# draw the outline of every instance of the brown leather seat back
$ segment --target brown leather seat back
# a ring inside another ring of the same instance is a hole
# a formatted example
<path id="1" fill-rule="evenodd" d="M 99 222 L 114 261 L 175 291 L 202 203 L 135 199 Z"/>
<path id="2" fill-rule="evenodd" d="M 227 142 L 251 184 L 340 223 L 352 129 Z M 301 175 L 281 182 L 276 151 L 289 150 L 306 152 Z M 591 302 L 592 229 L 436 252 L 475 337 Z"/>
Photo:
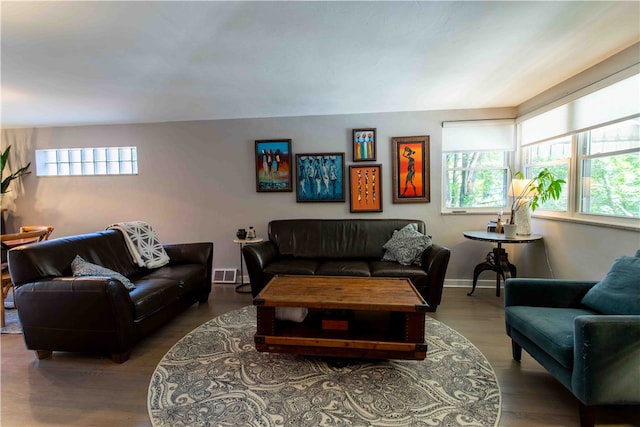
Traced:
<path id="1" fill-rule="evenodd" d="M 93 233 L 60 238 L 18 247 L 10 250 L 8 256 L 8 261 L 13 282 L 17 288 L 24 283 L 35 281 L 41 278 L 65 276 L 71 276 L 71 263 L 77 254 L 87 261 L 97 264 L 118 272 L 128 277 L 134 276 L 143 270 L 134 264 L 121 233 L 116 230 L 106 230 Z"/>
<path id="2" fill-rule="evenodd" d="M 295 220 L 277 220 L 269 222 L 269 239 L 277 245 L 281 255 L 299 258 L 381 258 L 384 253 L 383 245 L 392 237 L 394 230 L 398 230 L 411 223 L 417 224 L 419 232 L 426 233 L 426 224 L 420 220 L 398 219 L 347 219 L 343 220 L 311 219 L 297 219 Z"/>

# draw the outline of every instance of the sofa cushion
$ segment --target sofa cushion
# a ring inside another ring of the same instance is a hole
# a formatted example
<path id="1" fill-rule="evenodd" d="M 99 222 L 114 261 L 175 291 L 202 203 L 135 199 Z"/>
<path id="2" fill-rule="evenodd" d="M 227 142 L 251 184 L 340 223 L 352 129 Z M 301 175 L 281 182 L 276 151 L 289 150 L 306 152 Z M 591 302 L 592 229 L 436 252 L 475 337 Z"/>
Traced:
<path id="1" fill-rule="evenodd" d="M 207 275 L 206 266 L 201 264 L 181 264 L 175 265 L 165 266 L 151 271 L 143 277 L 146 279 L 162 278 L 172 280 L 177 283 L 181 295 L 188 293 L 202 286 L 203 281 L 207 281 Z"/>
<path id="2" fill-rule="evenodd" d="M 136 289 L 131 291 L 130 295 L 135 308 L 135 319 L 138 320 L 145 318 L 159 311 L 172 304 L 180 298 L 180 289 L 176 284 L 176 280 L 173 279 L 144 277 L 136 280 L 135 279 Z"/>
<path id="3" fill-rule="evenodd" d="M 582 309 L 521 306 L 510 306 L 505 308 L 506 323 L 519 332 L 547 353 L 560 364 L 570 370 L 573 365 L 574 333 L 574 321 L 576 317 L 583 315 L 592 315 L 597 313 L 590 310 Z"/>
<path id="4" fill-rule="evenodd" d="M 430 237 L 418 231 L 416 224 L 409 224 L 399 230 L 394 232 L 390 240 L 385 243 L 383 247 L 386 251 L 382 259 L 384 261 L 396 261 L 403 265 L 420 264 L 422 252 L 433 244 Z"/>
<path id="5" fill-rule="evenodd" d="M 71 264 L 72 273 L 74 277 L 91 277 L 95 276 L 100 277 L 108 277 L 119 281 L 129 290 L 135 289 L 135 285 L 126 277 L 119 273 L 102 266 L 88 262 L 78 255 L 77 254 Z"/>
<path id="6" fill-rule="evenodd" d="M 417 278 L 427 278 L 427 272 L 417 265 L 403 265 L 396 262 L 380 261 L 372 261 L 368 264 L 370 265 L 371 276 L 376 277 L 402 277 Z"/>
<path id="7" fill-rule="evenodd" d="M 316 275 L 337 276 L 349 276 L 368 277 L 371 275 L 368 261 L 356 260 L 347 260 L 339 259 L 335 260 L 322 261 L 316 270 Z"/>
<path id="8" fill-rule="evenodd" d="M 586 306 L 603 314 L 618 315 L 640 315 L 640 257 L 634 257 L 624 256 L 616 259 L 606 277 L 591 288 L 583 298 L 581 303 Z"/>
<path id="9" fill-rule="evenodd" d="M 264 270 L 264 272 L 270 275 L 281 275 L 285 274 L 300 275 L 314 275 L 320 263 L 318 260 L 308 259 L 280 259 L 269 264 Z"/>

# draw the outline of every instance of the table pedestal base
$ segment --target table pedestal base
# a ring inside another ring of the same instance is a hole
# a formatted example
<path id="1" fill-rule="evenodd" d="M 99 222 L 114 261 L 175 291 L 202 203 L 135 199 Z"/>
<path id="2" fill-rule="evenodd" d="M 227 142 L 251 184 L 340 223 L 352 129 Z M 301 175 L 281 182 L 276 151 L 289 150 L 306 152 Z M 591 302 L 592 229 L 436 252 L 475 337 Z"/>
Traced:
<path id="1" fill-rule="evenodd" d="M 473 283 L 472 290 L 467 295 L 472 295 L 476 288 L 478 278 L 481 272 L 489 270 L 496 272 L 496 296 L 500 297 L 500 278 L 506 280 L 507 278 L 516 277 L 517 270 L 515 265 L 511 264 L 508 260 L 508 254 L 499 244 L 498 247 L 488 253 L 485 261 L 477 265 L 474 270 Z"/>

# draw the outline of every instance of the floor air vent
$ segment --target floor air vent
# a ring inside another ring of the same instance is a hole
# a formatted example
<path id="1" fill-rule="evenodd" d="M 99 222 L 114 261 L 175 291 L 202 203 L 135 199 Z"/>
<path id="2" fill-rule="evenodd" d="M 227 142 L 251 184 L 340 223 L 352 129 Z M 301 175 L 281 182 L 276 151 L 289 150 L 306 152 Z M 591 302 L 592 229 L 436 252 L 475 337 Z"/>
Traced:
<path id="1" fill-rule="evenodd" d="M 213 283 L 235 283 L 237 275 L 237 269 L 214 269 L 213 276 Z"/>

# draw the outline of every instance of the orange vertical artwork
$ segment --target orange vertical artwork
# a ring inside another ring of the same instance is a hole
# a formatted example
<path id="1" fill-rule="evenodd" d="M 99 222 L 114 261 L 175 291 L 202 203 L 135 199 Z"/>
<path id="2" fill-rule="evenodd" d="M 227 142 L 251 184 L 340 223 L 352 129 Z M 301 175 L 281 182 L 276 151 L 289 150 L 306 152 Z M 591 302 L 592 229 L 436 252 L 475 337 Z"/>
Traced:
<path id="1" fill-rule="evenodd" d="M 420 197 L 424 196 L 423 174 L 423 170 L 425 170 L 423 145 L 419 143 L 400 143 L 398 147 L 398 151 L 400 155 L 399 160 L 399 169 L 398 192 L 400 197 Z"/>
<path id="2" fill-rule="evenodd" d="M 350 186 L 350 204 L 351 212 L 378 212 L 382 211 L 382 198 L 380 180 L 381 182 L 381 165 L 372 165 L 368 166 L 349 166 Z"/>
<path id="3" fill-rule="evenodd" d="M 425 136 L 419 136 L 397 137 L 392 138 L 393 172 L 393 202 L 397 203 L 430 202 L 429 163 L 429 135 Z"/>

